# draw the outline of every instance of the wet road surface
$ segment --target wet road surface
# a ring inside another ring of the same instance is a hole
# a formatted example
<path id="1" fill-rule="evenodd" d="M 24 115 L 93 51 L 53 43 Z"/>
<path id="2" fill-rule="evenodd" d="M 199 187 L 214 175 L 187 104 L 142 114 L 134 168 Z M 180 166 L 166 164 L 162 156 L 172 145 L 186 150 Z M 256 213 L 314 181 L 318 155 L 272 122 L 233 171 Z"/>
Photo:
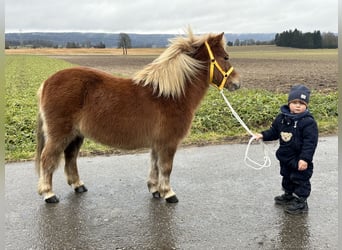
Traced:
<path id="1" fill-rule="evenodd" d="M 272 166 L 258 171 L 244 165 L 243 160 L 246 144 L 220 145 L 200 147 L 180 148 L 176 154 L 171 181 L 172 186 L 180 201 L 178 204 L 169 204 L 162 200 L 153 199 L 147 190 L 146 182 L 149 163 L 149 153 L 113 156 L 84 157 L 79 159 L 79 169 L 81 177 L 89 191 L 82 194 L 76 194 L 66 183 L 62 167 L 55 173 L 53 183 L 55 192 L 60 199 L 59 204 L 46 204 L 36 192 L 37 180 L 33 162 L 6 164 L 6 199 L 7 203 L 5 244 L 7 249 L 197 249 L 337 249 L 338 209 L 337 136 L 320 138 L 315 157 L 315 167 L 312 179 L 312 192 L 308 202 L 310 212 L 306 215 L 295 216 L 285 214 L 282 208 L 274 205 L 273 197 L 281 193 L 278 161 L 273 157 L 278 144 L 274 143 L 269 144 Z M 260 145 L 254 145 L 250 150 L 252 159 L 260 158 Z"/>

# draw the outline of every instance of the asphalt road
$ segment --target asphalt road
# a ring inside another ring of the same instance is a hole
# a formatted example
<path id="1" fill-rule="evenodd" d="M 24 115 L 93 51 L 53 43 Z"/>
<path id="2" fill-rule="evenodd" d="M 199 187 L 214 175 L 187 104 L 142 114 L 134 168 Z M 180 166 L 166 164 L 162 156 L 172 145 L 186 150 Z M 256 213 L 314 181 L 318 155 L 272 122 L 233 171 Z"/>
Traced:
<path id="1" fill-rule="evenodd" d="M 15 163 L 5 165 L 6 177 L 6 199 L 7 203 L 5 244 L 7 249 L 193 249 L 337 249 L 338 232 L 338 165 L 337 136 L 320 138 L 315 157 L 315 167 L 312 179 L 312 192 L 308 202 L 310 212 L 306 215 L 295 216 L 284 213 L 283 209 L 273 204 L 273 197 L 281 193 L 278 161 L 273 157 L 278 144 L 270 143 L 272 166 L 258 171 L 244 165 L 243 156 L 247 145 L 241 144 L 180 148 L 176 154 L 171 181 L 172 186 L 180 201 L 176 204 L 169 204 L 162 200 L 153 199 L 148 192 L 146 184 L 149 162 L 149 153 L 111 156 L 85 157 L 79 159 L 80 174 L 89 191 L 82 194 L 75 194 L 67 184 L 61 167 L 54 175 L 54 190 L 61 200 L 59 204 L 46 204 L 36 192 L 37 180 L 33 162 Z M 253 159 L 259 159 L 261 153 L 259 144 L 250 148 Z"/>

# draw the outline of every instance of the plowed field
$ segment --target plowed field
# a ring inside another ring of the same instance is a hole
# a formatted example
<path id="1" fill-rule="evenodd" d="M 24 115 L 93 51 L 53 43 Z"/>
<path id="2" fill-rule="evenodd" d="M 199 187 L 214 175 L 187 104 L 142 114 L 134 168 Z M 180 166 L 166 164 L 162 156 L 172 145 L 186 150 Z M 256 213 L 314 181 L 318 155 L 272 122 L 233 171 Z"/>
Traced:
<path id="1" fill-rule="evenodd" d="M 242 81 L 242 87 L 250 89 L 256 88 L 268 90 L 274 92 L 288 92 L 291 86 L 297 83 L 304 84 L 313 90 L 324 92 L 337 91 L 338 67 L 338 63 L 337 52 L 326 55 L 316 51 L 312 56 L 304 54 L 303 50 L 298 50 L 298 53 L 287 56 L 286 52 L 277 56 L 265 54 L 261 51 L 257 52 L 262 56 L 258 56 L 256 52 L 242 56 L 238 53 L 236 59 L 233 52 L 231 56 L 231 61 L 236 70 L 240 73 Z M 118 55 L 54 55 L 54 57 L 65 60 L 78 65 L 93 67 L 99 69 L 126 77 L 130 77 L 137 71 L 141 69 L 158 56 L 156 55 L 130 55 L 126 56 Z"/>

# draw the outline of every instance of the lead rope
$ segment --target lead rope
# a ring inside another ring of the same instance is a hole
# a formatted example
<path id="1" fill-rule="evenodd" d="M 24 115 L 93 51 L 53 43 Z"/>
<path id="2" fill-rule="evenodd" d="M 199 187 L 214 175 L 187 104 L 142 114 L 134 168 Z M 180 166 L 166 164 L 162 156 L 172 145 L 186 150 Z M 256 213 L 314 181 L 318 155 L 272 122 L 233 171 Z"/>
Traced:
<path id="1" fill-rule="evenodd" d="M 222 90 L 221 88 L 220 93 L 234 116 L 238 121 L 252 137 L 251 137 L 249 141 L 246 149 L 244 158 L 244 162 L 247 166 L 252 168 L 256 170 L 260 170 L 264 168 L 272 166 L 271 165 L 271 161 L 269 156 L 268 155 L 269 150 L 267 146 L 264 142 L 260 140 L 260 142 L 263 148 L 264 156 L 264 162 L 265 163 L 261 164 L 251 159 L 248 155 L 249 149 L 252 142 L 252 141 L 256 139 L 254 135 L 251 131 L 239 116 L 233 108 L 226 97 L 223 92 L 223 88 Z"/>

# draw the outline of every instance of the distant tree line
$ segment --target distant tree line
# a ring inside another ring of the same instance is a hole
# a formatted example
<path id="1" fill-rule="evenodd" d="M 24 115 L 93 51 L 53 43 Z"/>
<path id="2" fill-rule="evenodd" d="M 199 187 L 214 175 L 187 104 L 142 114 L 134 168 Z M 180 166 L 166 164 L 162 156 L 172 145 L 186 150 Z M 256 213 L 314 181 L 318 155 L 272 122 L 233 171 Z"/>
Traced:
<path id="1" fill-rule="evenodd" d="M 268 41 L 262 41 L 251 39 L 235 39 L 235 41 L 228 41 L 227 46 L 238 46 L 261 45 L 275 45 L 284 47 L 305 48 L 337 48 L 338 44 L 338 39 L 336 35 L 330 32 L 321 34 L 321 32 L 317 31 L 304 33 L 296 29 L 282 32 L 275 35 L 275 38 Z M 81 42 L 75 42 L 76 40 L 64 43 L 60 42 L 57 44 L 51 41 L 38 39 L 30 39 L 24 40 L 16 38 L 11 40 L 5 40 L 5 49 L 22 47 L 37 48 L 76 48 L 106 48 L 105 42 L 99 42 L 95 44 L 89 41 Z M 115 39 L 117 48 L 122 48 L 123 54 L 127 54 L 127 49 L 132 48 L 132 42 L 130 36 L 125 33 L 120 33 Z M 147 46 L 145 42 L 143 47 L 152 47 L 154 45 Z M 69 38 L 64 40 L 73 40 Z"/>
<path id="2" fill-rule="evenodd" d="M 260 40 L 255 41 L 254 39 L 248 39 L 244 40 L 236 39 L 235 40 L 234 42 L 230 41 L 227 42 L 227 45 L 230 46 L 242 46 L 259 45 L 274 45 L 274 40 L 266 41 L 258 41 Z"/>
<path id="3" fill-rule="evenodd" d="M 92 43 L 88 41 L 84 43 L 72 42 L 67 42 L 65 46 L 65 48 L 106 48 L 106 45 L 102 42 L 98 42 L 100 43 L 93 45 L 94 44 L 90 44 Z"/>
<path id="4" fill-rule="evenodd" d="M 20 47 L 35 48 L 59 48 L 59 46 L 55 44 L 51 41 L 41 40 L 25 40 L 21 42 L 16 40 L 6 40 L 5 43 L 5 49 L 16 48 Z M 96 44 L 92 44 L 92 43 L 88 41 L 83 43 L 73 42 L 67 42 L 65 45 L 60 47 L 71 48 L 106 48 L 106 45 L 102 42 L 100 42 Z"/>
<path id="5" fill-rule="evenodd" d="M 50 48 L 57 48 L 58 46 L 53 43 L 54 42 L 43 40 L 25 40 L 21 42 L 16 40 L 12 41 L 13 40 L 6 40 L 5 43 L 5 48 L 8 49 L 12 47 L 19 47 L 21 46 L 33 48 L 43 48 L 41 47 Z"/>
<path id="6" fill-rule="evenodd" d="M 320 31 L 308 32 L 304 33 L 296 29 L 292 31 L 292 30 L 285 31 L 281 33 L 277 33 L 275 36 L 275 44 L 282 47 L 305 48 L 310 49 L 325 48 L 337 48 L 338 42 L 338 38 L 332 33 L 323 33 L 322 35 Z"/>

